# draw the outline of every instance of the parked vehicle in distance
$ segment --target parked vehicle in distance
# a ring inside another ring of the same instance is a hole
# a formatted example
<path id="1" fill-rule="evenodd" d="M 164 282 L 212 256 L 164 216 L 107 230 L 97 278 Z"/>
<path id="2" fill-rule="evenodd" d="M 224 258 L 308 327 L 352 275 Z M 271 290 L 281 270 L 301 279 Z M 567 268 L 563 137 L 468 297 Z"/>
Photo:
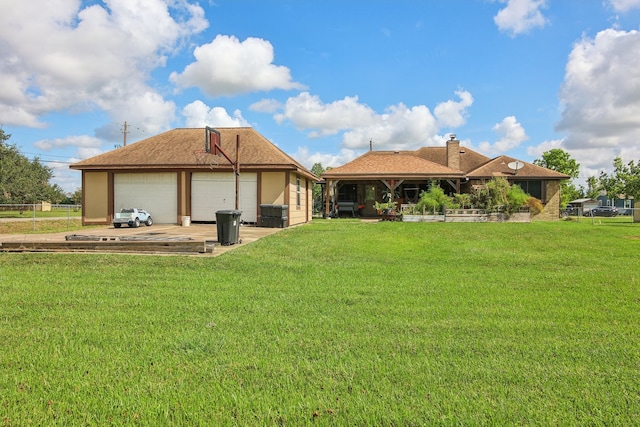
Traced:
<path id="1" fill-rule="evenodd" d="M 574 216 L 579 215 L 580 208 L 576 206 L 570 205 L 572 204 L 567 204 L 563 212 L 562 211 L 562 216 L 565 218 L 569 216 Z"/>
<path id="2" fill-rule="evenodd" d="M 151 215 L 146 211 L 142 209 L 134 208 L 123 208 L 120 212 L 116 213 L 114 217 L 113 224 L 115 228 L 120 228 L 124 223 L 130 227 L 139 227 L 141 223 L 143 223 L 148 226 L 152 226 L 153 222 Z"/>
<path id="3" fill-rule="evenodd" d="M 610 217 L 614 217 L 618 215 L 618 209 L 614 207 L 608 206 L 598 206 L 600 207 L 595 207 L 593 208 L 589 211 L 585 213 L 585 216 L 589 216 L 593 217 L 595 216 Z"/>

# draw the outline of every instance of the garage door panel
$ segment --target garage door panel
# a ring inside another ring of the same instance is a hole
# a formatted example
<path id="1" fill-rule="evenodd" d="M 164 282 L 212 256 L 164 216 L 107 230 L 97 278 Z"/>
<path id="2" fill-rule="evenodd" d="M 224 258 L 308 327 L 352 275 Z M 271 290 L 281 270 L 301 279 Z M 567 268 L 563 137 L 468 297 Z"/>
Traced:
<path id="1" fill-rule="evenodd" d="M 128 208 L 135 207 L 144 209 L 150 212 L 155 223 L 176 223 L 177 219 L 177 173 L 144 173 L 138 174 L 128 173 L 114 174 L 114 208 L 116 212 L 123 208 Z"/>
<path id="2" fill-rule="evenodd" d="M 219 210 L 235 209 L 235 175 L 231 173 L 213 173 L 200 172 L 192 174 L 192 202 L 191 211 L 192 221 L 216 221 L 215 212 Z M 257 222 L 257 173 L 241 173 L 239 187 L 239 209 L 242 213 L 241 219 L 246 222 Z"/>

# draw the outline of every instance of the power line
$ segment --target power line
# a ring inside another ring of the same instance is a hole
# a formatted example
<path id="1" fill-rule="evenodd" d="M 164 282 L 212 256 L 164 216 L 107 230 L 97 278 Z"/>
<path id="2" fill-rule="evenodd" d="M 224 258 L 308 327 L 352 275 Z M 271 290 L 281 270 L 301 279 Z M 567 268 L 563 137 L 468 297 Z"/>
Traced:
<path id="1" fill-rule="evenodd" d="M 68 158 L 69 156 L 56 155 L 50 154 L 46 154 L 27 152 L 21 152 L 24 154 L 29 154 L 31 155 L 41 157 L 39 156 L 53 157 Z"/>

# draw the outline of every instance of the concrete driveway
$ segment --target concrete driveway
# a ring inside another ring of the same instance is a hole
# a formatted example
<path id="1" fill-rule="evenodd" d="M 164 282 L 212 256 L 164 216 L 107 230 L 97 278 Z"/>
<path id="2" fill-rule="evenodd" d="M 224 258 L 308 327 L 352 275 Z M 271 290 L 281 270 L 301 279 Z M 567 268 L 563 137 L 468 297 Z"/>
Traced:
<path id="1" fill-rule="evenodd" d="M 185 240 L 209 243 L 213 248 L 213 252 L 201 255 L 212 256 L 217 256 L 239 247 L 244 246 L 261 238 L 284 230 L 279 228 L 270 228 L 241 225 L 239 231 L 239 238 L 242 243 L 226 246 L 220 245 L 218 241 L 216 224 L 192 224 L 188 226 L 183 226 L 163 224 L 155 224 L 149 227 L 143 225 L 138 228 L 131 228 L 127 227 L 115 228 L 113 226 L 95 227 L 67 232 L 44 234 L 8 234 L 0 236 L 0 244 L 22 242 L 28 243 L 47 242 L 56 242 L 63 243 L 69 240 L 78 241 L 102 238 L 106 240 L 133 239 L 141 241 L 156 241 L 154 242 Z"/>

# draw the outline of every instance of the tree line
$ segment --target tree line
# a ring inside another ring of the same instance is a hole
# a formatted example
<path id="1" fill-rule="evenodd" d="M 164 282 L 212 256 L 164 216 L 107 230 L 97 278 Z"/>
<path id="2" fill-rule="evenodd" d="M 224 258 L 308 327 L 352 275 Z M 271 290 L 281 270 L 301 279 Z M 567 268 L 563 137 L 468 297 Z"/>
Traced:
<path id="1" fill-rule="evenodd" d="M 15 144 L 9 142 L 11 135 L 0 129 L 0 204 L 31 204 L 45 202 L 57 204 L 65 203 L 70 204 L 80 203 L 78 190 L 75 194 L 66 194 L 60 186 L 49 181 L 53 178 L 52 169 L 42 164 L 38 158 L 31 160 L 21 153 Z"/>
<path id="2" fill-rule="evenodd" d="M 579 163 L 574 159 L 564 149 L 553 149 L 543 153 L 541 157 L 533 161 L 534 164 L 571 176 L 571 180 L 562 181 L 562 208 L 572 200 L 583 198 L 595 199 L 603 194 L 614 203 L 619 197 L 638 199 L 640 195 L 640 163 L 632 160 L 625 164 L 620 157 L 616 157 L 613 162 L 613 171 L 608 173 L 603 171 L 597 176 L 589 176 L 586 181 L 586 187 L 582 185 L 577 186 L 571 181 L 579 176 Z"/>

